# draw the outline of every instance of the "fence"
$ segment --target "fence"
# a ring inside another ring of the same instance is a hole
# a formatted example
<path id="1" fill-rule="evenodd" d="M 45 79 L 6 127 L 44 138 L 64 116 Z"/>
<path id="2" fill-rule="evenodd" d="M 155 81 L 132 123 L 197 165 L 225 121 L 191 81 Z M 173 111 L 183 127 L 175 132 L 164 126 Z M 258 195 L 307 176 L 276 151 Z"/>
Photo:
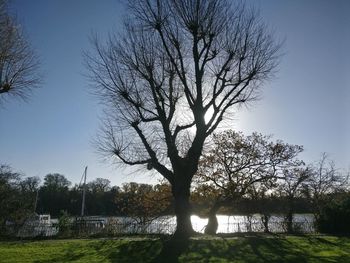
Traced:
<path id="1" fill-rule="evenodd" d="M 258 222 L 253 222 L 251 223 L 242 221 L 244 222 L 230 223 L 221 223 L 218 232 L 227 233 L 234 233 L 255 232 L 265 232 L 265 227 L 262 223 Z M 292 222 L 292 228 L 295 233 L 315 233 L 314 223 L 307 221 L 303 221 L 301 222 Z M 269 222 L 268 231 L 274 233 L 284 233 L 288 232 L 287 229 L 287 222 L 283 221 L 273 221 Z"/>

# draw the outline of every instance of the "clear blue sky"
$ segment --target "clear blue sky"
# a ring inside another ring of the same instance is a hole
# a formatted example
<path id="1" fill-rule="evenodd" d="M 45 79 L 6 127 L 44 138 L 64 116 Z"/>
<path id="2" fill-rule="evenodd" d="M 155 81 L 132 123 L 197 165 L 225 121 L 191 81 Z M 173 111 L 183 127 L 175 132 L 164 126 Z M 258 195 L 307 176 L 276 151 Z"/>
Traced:
<path id="1" fill-rule="evenodd" d="M 127 181 L 155 182 L 154 177 L 150 180 L 147 176 L 134 173 L 129 176 L 129 170 L 122 170 L 107 163 L 101 162 L 91 143 L 98 130 L 101 107 L 94 96 L 90 95 L 81 53 L 91 47 L 88 38 L 92 31 L 103 37 L 113 30 L 119 30 L 124 12 L 118 1 L 108 0 L 31 0 L 11 0 L 11 11 L 16 14 L 31 42 L 41 59 L 44 76 L 44 83 L 41 89 L 37 89 L 27 104 L 16 100 L 8 101 L 0 110 L 0 163 L 7 163 L 29 176 L 38 176 L 43 177 L 48 173 L 58 172 L 63 174 L 74 183 L 79 182 L 85 165 L 89 166 L 88 181 L 98 177 L 106 178 L 118 185 Z M 248 133 L 255 131 L 273 135 L 278 139 L 291 143 L 304 145 L 305 151 L 303 157 L 306 162 L 315 161 L 324 151 L 329 153 L 339 167 L 346 168 L 350 167 L 350 54 L 350 0 L 249 0 L 248 2 L 260 8 L 262 17 L 275 30 L 277 38 L 286 39 L 283 56 L 276 78 L 266 84 L 263 89 L 262 100 L 252 106 L 237 113 L 231 128 Z"/>

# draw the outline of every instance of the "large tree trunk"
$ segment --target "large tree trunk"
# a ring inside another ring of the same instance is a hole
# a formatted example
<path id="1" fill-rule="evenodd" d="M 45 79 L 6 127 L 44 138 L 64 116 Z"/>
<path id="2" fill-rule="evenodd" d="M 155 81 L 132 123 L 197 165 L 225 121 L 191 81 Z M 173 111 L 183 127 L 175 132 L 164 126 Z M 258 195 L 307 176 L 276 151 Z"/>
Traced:
<path id="1" fill-rule="evenodd" d="M 188 237 L 194 234 L 194 231 L 192 227 L 191 218 L 191 211 L 189 201 L 189 197 L 183 196 L 179 196 L 175 197 L 175 212 L 177 224 L 176 229 L 174 236 L 179 237 Z"/>
<path id="2" fill-rule="evenodd" d="M 172 188 L 174 198 L 175 208 L 175 212 L 177 223 L 176 230 L 173 237 L 180 238 L 186 238 L 194 234 L 195 232 L 192 227 L 191 218 L 191 208 L 189 200 L 190 198 L 190 182 L 182 182 L 182 181 L 174 184 Z"/>

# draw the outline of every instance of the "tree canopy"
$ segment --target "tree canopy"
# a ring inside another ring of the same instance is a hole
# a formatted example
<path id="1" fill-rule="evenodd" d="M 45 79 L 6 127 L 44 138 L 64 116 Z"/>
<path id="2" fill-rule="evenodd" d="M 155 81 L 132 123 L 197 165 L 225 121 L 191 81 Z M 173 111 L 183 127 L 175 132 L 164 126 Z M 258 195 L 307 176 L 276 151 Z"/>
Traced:
<path id="1" fill-rule="evenodd" d="M 212 145 L 203 156 L 200 161 L 195 182 L 200 191 L 208 193 L 212 198 L 212 202 L 209 214 L 208 233 L 215 233 L 217 228 L 216 218 L 216 214 L 220 207 L 238 201 L 249 192 L 272 191 L 278 180 L 285 178 L 285 171 L 305 164 L 298 159 L 298 155 L 303 149 L 301 146 L 288 144 L 281 141 L 272 141 L 271 136 L 267 136 L 257 133 L 247 136 L 231 130 L 227 130 L 220 133 L 217 133 L 212 136 Z"/>

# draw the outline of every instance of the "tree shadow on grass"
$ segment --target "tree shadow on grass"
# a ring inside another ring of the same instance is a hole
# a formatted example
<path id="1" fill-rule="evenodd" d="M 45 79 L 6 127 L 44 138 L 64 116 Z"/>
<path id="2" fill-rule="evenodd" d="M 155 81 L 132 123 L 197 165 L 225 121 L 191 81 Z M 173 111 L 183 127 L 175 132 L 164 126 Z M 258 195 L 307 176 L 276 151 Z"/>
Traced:
<path id="1" fill-rule="evenodd" d="M 308 262 L 308 258 L 305 254 L 298 251 L 293 250 L 291 246 L 283 239 L 275 238 L 276 237 L 268 238 L 264 238 L 250 237 L 246 239 L 250 247 L 253 252 L 259 260 L 259 262 L 293 262 L 297 263 Z"/>
<path id="2" fill-rule="evenodd" d="M 165 242 L 161 253 L 154 262 L 209 262 L 245 262 L 249 263 L 266 262 L 307 262 L 307 257 L 303 254 L 301 255 L 295 252 L 288 251 L 290 248 L 287 243 L 275 237 L 249 235 L 248 237 L 236 237 L 232 239 L 228 238 L 214 238 L 194 239 L 176 242 L 172 240 Z"/>
<path id="3" fill-rule="evenodd" d="M 73 245 L 62 250 L 62 252 L 51 256 L 51 258 L 43 260 L 37 260 L 33 262 L 37 263 L 67 262 L 116 262 L 120 263 L 125 262 L 153 262 L 152 259 L 158 254 L 161 249 L 161 242 L 159 241 L 149 239 L 141 240 L 126 239 L 124 240 L 96 240 L 88 241 L 88 243 L 81 245 Z"/>
<path id="4" fill-rule="evenodd" d="M 350 261 L 344 261 L 346 255 L 329 256 L 319 255 L 316 251 L 316 254 L 306 243 L 306 247 L 301 244 L 300 245 L 298 240 L 291 242 L 287 238 L 275 236 L 262 236 L 258 235 L 256 236 L 249 234 L 251 235 L 245 237 L 225 238 L 213 240 L 197 240 L 191 244 L 188 250 L 189 252 L 181 257 L 182 262 L 235 262 L 258 263 L 272 263 L 287 262 L 292 263 L 315 262 L 350 262 Z"/>
<path id="5" fill-rule="evenodd" d="M 170 237 L 162 237 L 155 239 L 148 238 L 142 239 L 130 238 L 115 240 L 92 240 L 85 244 L 74 243 L 68 245 L 55 255 L 51 255 L 51 259 L 36 262 L 118 262 L 187 262 L 194 262 L 198 263 L 203 262 L 225 262 L 266 263 L 288 262 L 292 263 L 315 262 L 349 262 L 350 248 L 348 239 L 340 240 L 333 237 L 310 237 L 266 235 L 258 235 L 250 234 L 246 236 L 219 238 L 221 237 L 200 236 L 189 239 L 174 239 Z"/>
<path id="6" fill-rule="evenodd" d="M 336 244 L 325 239 L 316 237 L 316 238 L 304 236 L 280 236 L 282 237 L 262 238 L 247 238 L 247 241 L 255 255 L 261 260 L 256 262 L 289 262 L 293 263 L 314 262 L 349 262 L 349 256 L 336 253 L 334 249 L 338 249 Z M 325 253 L 330 249 L 330 254 Z"/>
<path id="7" fill-rule="evenodd" d="M 49 259 L 39 260 L 32 261 L 35 263 L 44 263 L 63 262 L 71 262 L 76 261 L 82 259 L 85 255 L 84 253 L 78 252 L 72 247 L 73 248 L 68 248 L 63 255 L 59 255 L 55 256 Z"/>
<path id="8" fill-rule="evenodd" d="M 171 239 L 163 240 L 163 246 L 159 254 L 158 255 L 152 262 L 159 263 L 167 262 L 168 263 L 175 263 L 179 262 L 180 257 L 189 247 L 190 242 L 189 238 L 169 238 Z"/>
<path id="9" fill-rule="evenodd" d="M 147 241 L 136 241 L 128 242 L 124 244 L 119 246 L 118 249 L 113 251 L 109 255 L 110 262 L 119 262 L 154 262 L 154 259 L 161 249 L 161 242 L 157 241 L 145 240 Z"/>

